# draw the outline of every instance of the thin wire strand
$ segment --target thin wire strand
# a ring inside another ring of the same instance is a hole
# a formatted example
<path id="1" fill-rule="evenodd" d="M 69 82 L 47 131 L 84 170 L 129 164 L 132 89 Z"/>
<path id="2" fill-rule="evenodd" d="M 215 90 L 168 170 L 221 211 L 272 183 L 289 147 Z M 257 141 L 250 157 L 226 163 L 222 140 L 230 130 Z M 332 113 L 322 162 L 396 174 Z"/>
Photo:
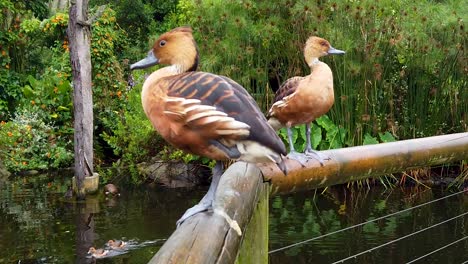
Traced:
<path id="1" fill-rule="evenodd" d="M 390 241 L 380 245 L 372 248 L 368 250 L 363 251 L 359 253 L 340 260 L 335 262 L 333 262 L 333 264 L 338 263 L 342 263 L 347 260 L 352 259 L 364 254 L 372 252 L 372 251 L 380 248 L 385 246 L 412 236 L 425 231 L 433 228 L 463 216 L 468 214 L 468 212 L 466 212 L 459 215 L 443 221 L 433 225 L 414 232 L 409 234 Z"/>
<path id="2" fill-rule="evenodd" d="M 428 253 L 417 258 L 411 261 L 407 262 L 407 264 L 413 263 L 426 257 L 430 255 L 448 247 L 464 240 L 468 238 L 468 236 L 466 236 L 464 237 L 446 245 Z"/>
<path id="3" fill-rule="evenodd" d="M 276 249 L 269 251 L 268 254 L 270 254 L 290 248 L 303 244 L 316 240 L 332 235 L 346 231 L 360 226 L 387 218 L 396 215 L 427 205 L 459 194 L 466 192 L 462 190 L 462 191 L 445 196 L 425 203 L 396 212 L 380 217 L 371 220 L 358 224 L 351 226 L 335 231 L 316 237 L 312 238 L 302 241 L 294 243 L 293 244 Z"/>

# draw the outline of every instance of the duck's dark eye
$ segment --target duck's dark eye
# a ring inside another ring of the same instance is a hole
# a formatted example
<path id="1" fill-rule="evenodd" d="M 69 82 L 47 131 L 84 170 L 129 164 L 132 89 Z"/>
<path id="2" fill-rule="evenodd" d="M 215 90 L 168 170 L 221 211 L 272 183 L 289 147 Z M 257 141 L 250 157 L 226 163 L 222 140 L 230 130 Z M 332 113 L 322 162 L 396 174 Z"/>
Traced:
<path id="1" fill-rule="evenodd" d="M 165 40 L 161 40 L 159 44 L 161 48 L 162 47 L 166 45 L 166 41 Z"/>

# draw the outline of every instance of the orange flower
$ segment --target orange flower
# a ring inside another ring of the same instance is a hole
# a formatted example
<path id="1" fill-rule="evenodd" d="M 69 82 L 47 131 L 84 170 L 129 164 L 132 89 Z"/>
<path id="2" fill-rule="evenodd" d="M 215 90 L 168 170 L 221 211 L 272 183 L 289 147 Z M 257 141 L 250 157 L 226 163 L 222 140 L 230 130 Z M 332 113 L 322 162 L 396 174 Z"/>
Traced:
<path id="1" fill-rule="evenodd" d="M 27 165 L 27 162 L 25 161 L 22 162 L 23 165 Z"/>
<path id="2" fill-rule="evenodd" d="M 11 132 L 7 132 L 7 135 L 10 137 L 14 136 L 13 135 L 13 133 Z"/>
<path id="3" fill-rule="evenodd" d="M 6 56 L 6 51 L 4 50 L 2 50 L 1 53 L 2 56 Z"/>
<path id="4" fill-rule="evenodd" d="M 2 126 L 6 124 L 6 122 L 5 121 L 1 121 L 0 124 L 1 126 L 2 124 Z"/>
<path id="5" fill-rule="evenodd" d="M 118 91 L 117 94 L 117 95 L 120 99 L 122 92 L 120 91 Z"/>
<path id="6" fill-rule="evenodd" d="M 35 101 L 33 100 L 31 100 L 31 104 L 34 105 L 35 105 Z"/>

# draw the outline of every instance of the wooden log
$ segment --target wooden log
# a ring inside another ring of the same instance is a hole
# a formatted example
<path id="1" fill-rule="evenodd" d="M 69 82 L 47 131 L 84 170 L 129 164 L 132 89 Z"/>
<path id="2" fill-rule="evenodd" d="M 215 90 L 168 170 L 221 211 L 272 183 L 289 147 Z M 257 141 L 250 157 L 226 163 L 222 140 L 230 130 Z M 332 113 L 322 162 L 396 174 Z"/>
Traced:
<path id="1" fill-rule="evenodd" d="M 289 175 L 285 176 L 274 164 L 260 164 L 259 166 L 266 180 L 270 181 L 272 185 L 272 195 L 280 193 L 288 193 L 303 190 L 309 190 L 392 173 L 401 172 L 409 169 L 447 163 L 468 159 L 468 132 L 447 135 L 437 136 L 386 143 L 323 151 L 321 152 L 331 158 L 322 167 L 316 159 L 309 160 L 304 168 L 295 160 L 286 160 Z"/>
<path id="2" fill-rule="evenodd" d="M 373 145 L 323 151 L 322 153 L 332 158 L 322 166 L 315 160 L 310 160 L 304 168 L 294 160 L 287 160 L 286 164 L 289 170 L 287 177 L 273 164 L 261 164 L 255 165 L 238 162 L 230 166 L 222 176 L 215 198 L 215 210 L 222 210 L 237 222 L 244 233 L 258 200 L 263 184 L 261 175 L 271 182 L 271 194 L 284 193 L 323 187 L 395 172 L 399 172 L 412 168 L 434 165 L 468 159 L 468 133 L 455 134 Z M 210 212 L 198 214 L 189 219 L 175 231 L 149 263 L 234 263 L 238 255 L 238 251 L 242 239 L 221 215 Z M 254 262 L 250 262 L 249 256 L 240 256 L 238 262 L 263 263 L 268 260 L 260 256 L 268 256 L 260 254 Z"/>
<path id="3" fill-rule="evenodd" d="M 149 263 L 202 263 L 206 264 L 213 263 L 233 263 L 236 259 L 242 237 L 237 233 L 219 213 L 208 212 L 206 213 L 200 213 L 188 219 L 178 228 L 174 232 Z M 260 195 L 263 183 L 260 170 L 255 165 L 242 162 L 237 162 L 229 167 L 222 176 L 215 196 L 214 207 L 214 211 L 221 210 L 229 216 L 244 230 L 249 222 Z"/>
<path id="4" fill-rule="evenodd" d="M 253 215 L 245 231 L 235 264 L 255 263 L 259 264 L 263 263 L 268 264 L 269 235 L 269 199 L 270 185 L 267 183 L 263 183 L 261 187 L 260 197 Z"/>
<path id="5" fill-rule="evenodd" d="M 93 173 L 93 107 L 91 81 L 91 60 L 90 49 L 91 45 L 90 38 L 91 34 L 89 26 L 83 26 L 81 22 L 88 19 L 88 4 L 89 0 L 77 0 L 72 2 L 69 13 L 68 34 L 73 82 L 74 135 L 74 150 L 77 199 L 85 199 L 86 191 L 83 182 L 86 177 L 91 177 Z"/>

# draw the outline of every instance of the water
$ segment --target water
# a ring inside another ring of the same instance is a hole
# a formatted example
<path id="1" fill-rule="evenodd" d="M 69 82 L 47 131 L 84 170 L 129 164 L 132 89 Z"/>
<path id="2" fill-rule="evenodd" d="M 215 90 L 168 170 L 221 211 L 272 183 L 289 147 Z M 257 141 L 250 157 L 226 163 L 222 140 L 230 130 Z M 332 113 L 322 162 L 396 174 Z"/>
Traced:
<path id="1" fill-rule="evenodd" d="M 90 197 L 85 204 L 62 197 L 68 186 L 61 175 L 50 176 L 44 175 L 25 178 L 18 178 L 0 185 L 0 263 L 147 263 L 174 230 L 176 221 L 186 209 L 197 202 L 203 195 L 206 189 L 188 190 L 146 186 L 135 188 L 120 187 L 122 196 L 108 199 L 102 194 Z M 336 186 L 323 194 L 312 192 L 272 197 L 270 207 L 270 250 L 278 248 L 352 225 L 357 224 L 447 195 L 448 192 L 418 188 L 385 190 L 381 188 L 347 190 Z M 270 263 L 331 263 L 374 247 L 468 211 L 468 195 L 461 194 L 451 198 L 383 220 L 298 246 L 270 254 Z M 354 258 L 346 263 L 404 263 L 467 235 L 468 231 L 468 215 L 419 234 Z M 423 259 L 420 263 L 461 263 L 468 260 L 468 239 Z M 85 254 L 90 246 L 103 247 L 110 238 L 130 241 L 131 247 L 122 254 L 96 261 Z"/>
<path id="2" fill-rule="evenodd" d="M 366 251 L 451 218 L 468 212 L 468 195 L 462 193 L 449 198 L 349 230 L 270 254 L 270 263 L 331 263 L 339 261 L 362 252 L 367 252 L 344 262 L 346 263 L 406 263 L 468 235 L 468 214 L 436 227 L 371 251 Z M 422 188 L 410 188 L 386 190 L 378 187 L 367 189 L 351 190 L 344 188 L 336 187 L 322 195 L 316 194 L 314 199 L 314 192 L 272 198 L 270 210 L 270 250 L 276 249 L 364 222 L 449 195 L 449 192 Z M 468 238 L 462 241 L 423 259 L 417 263 L 462 263 L 468 260 Z"/>

